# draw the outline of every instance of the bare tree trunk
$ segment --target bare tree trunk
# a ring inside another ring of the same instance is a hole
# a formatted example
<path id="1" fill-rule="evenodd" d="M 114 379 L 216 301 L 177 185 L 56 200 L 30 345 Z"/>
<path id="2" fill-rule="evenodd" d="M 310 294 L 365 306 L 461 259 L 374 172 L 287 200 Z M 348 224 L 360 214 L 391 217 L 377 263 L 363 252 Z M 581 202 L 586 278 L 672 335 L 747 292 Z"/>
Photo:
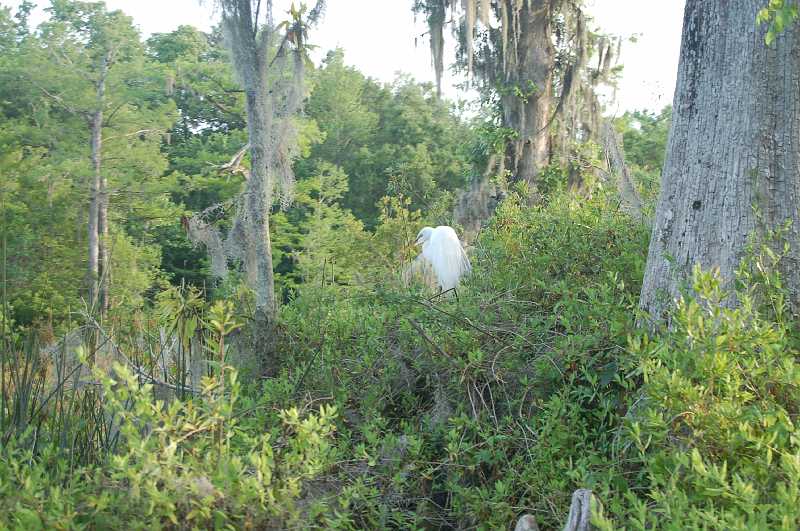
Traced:
<path id="1" fill-rule="evenodd" d="M 256 73 L 258 81 L 245 89 L 251 164 L 250 177 L 247 184 L 245 203 L 247 218 L 247 271 L 249 284 L 254 289 L 256 298 L 255 327 L 256 352 L 261 356 L 262 367 L 267 374 L 271 373 L 274 337 L 274 323 L 276 310 L 274 288 L 274 279 L 269 226 L 269 214 L 271 203 L 272 184 L 268 173 L 269 163 L 269 119 L 270 113 L 267 108 L 266 65 L 262 71 Z"/>
<path id="2" fill-rule="evenodd" d="M 579 489 L 573 492 L 570 508 L 567 521 L 563 527 L 563 531 L 591 531 L 596 528 L 591 523 L 593 505 L 596 506 L 601 505 L 599 501 L 593 494 L 591 490 L 583 489 Z M 533 515 L 524 515 L 516 522 L 515 531 L 539 531 L 536 519 Z"/>
<path id="3" fill-rule="evenodd" d="M 506 84 L 519 89 L 522 95 L 510 89 L 502 98 L 504 125 L 516 131 L 519 136 L 509 144 L 507 165 L 517 181 L 524 181 L 533 187 L 539 171 L 549 163 L 550 137 L 547 125 L 552 111 L 553 95 L 552 90 L 555 55 L 552 39 L 552 0 L 530 0 L 519 11 L 519 31 L 515 50 L 509 52 L 513 64 L 507 69 Z M 503 0 L 512 4 L 516 0 Z"/>
<path id="4" fill-rule="evenodd" d="M 89 304 L 93 309 L 98 302 L 99 292 L 99 278 L 100 274 L 99 263 L 99 221 L 101 174 L 101 157 L 100 153 L 102 142 L 101 132 L 103 115 L 101 110 L 95 112 L 92 116 L 90 125 L 91 131 L 91 148 L 92 176 L 90 180 L 90 190 L 88 220 L 88 264 Z"/>
<path id="5" fill-rule="evenodd" d="M 800 183 L 800 29 L 793 23 L 771 48 L 764 44 L 764 30 L 755 24 L 756 14 L 764 4 L 763 0 L 744 0 L 729 3 L 687 0 L 672 126 L 641 296 L 641 307 L 657 320 L 662 319 L 673 298 L 678 295 L 695 263 L 705 268 L 718 267 L 725 282 L 730 283 L 744 254 L 750 233 L 762 234 L 789 221 L 793 223 L 786 235 L 790 252 L 783 265 L 784 282 L 796 307 L 800 285 L 798 254 Z"/>
<path id="6" fill-rule="evenodd" d="M 643 212 L 643 207 L 641 199 L 631 177 L 625 161 L 621 138 L 614 128 L 612 123 L 609 119 L 604 126 L 602 142 L 610 177 L 616 181 L 617 188 L 624 210 L 634 218 L 640 221 L 646 221 Z"/>
<path id="7" fill-rule="evenodd" d="M 99 306 L 101 318 L 105 318 L 110 307 L 111 264 L 108 214 L 109 202 L 107 177 L 103 175 L 100 180 L 99 203 L 99 218 L 98 222 L 99 230 L 100 292 Z"/>
<path id="8" fill-rule="evenodd" d="M 102 174 L 102 141 L 103 111 L 105 100 L 105 88 L 109 65 L 109 55 L 101 60 L 100 70 L 96 86 L 96 104 L 90 120 L 92 177 L 90 187 L 90 198 L 88 228 L 89 262 L 89 301 L 90 307 L 99 309 L 101 318 L 105 316 L 108 292 L 107 277 L 104 273 L 108 259 L 108 254 L 105 242 L 107 238 L 107 214 L 106 181 Z"/>

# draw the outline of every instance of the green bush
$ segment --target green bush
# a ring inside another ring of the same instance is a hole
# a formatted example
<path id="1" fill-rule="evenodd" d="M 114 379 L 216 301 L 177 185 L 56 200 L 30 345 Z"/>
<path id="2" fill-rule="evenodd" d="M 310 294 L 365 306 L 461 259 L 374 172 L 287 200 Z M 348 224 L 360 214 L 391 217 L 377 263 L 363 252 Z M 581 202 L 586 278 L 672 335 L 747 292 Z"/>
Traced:
<path id="1" fill-rule="evenodd" d="M 281 309 L 279 349 L 282 365 L 278 378 L 240 384 L 234 371 L 225 369 L 224 341 L 238 327 L 229 302 L 203 308 L 198 296 L 161 295 L 159 311 L 187 344 L 201 332 L 217 375 L 207 379 L 199 396 L 166 404 L 153 401 L 152 390 L 121 366 L 113 380 L 100 374 L 103 418 L 118 418 L 117 444 L 77 463 L 56 443 L 30 450 L 30 440 L 47 435 L 48 427 L 10 438 L 0 463 L 0 527 L 19 528 L 211 528 L 317 527 L 342 529 L 427 528 L 506 528 L 522 513 L 534 514 L 543 529 L 563 526 L 574 489 L 589 487 L 603 504 L 595 519 L 599 529 L 796 529 L 800 523 L 800 435 L 795 425 L 800 404 L 797 324 L 787 310 L 785 293 L 776 270 L 781 258 L 765 248 L 743 263 L 735 293 L 726 297 L 714 272 L 695 271 L 691 289 L 675 308 L 670 328 L 647 334 L 637 325 L 638 299 L 650 231 L 617 210 L 613 192 L 591 183 L 580 198 L 554 188 L 545 204 L 530 207 L 512 193 L 472 249 L 473 272 L 453 297 L 430 298 L 431 294 L 384 280 L 374 284 L 301 286 L 295 298 Z M 385 222 L 411 234 L 418 219 L 399 204 Z M 80 439 L 98 429 L 67 432 Z"/>
<path id="2" fill-rule="evenodd" d="M 633 452 L 639 461 L 646 496 L 637 503 L 636 527 L 740 529 L 796 529 L 800 521 L 800 437 L 797 423 L 800 389 L 796 324 L 784 322 L 784 296 L 775 286 L 775 275 L 761 275 L 758 283 L 739 289 L 737 307 L 729 309 L 717 275 L 695 270 L 693 288 L 698 298 L 681 300 L 673 317 L 674 328 L 651 340 L 643 336 L 631 341 L 632 354 L 642 358 L 641 370 L 644 381 L 641 410 L 632 415 L 628 430 Z"/>
<path id="3" fill-rule="evenodd" d="M 109 439 L 117 441 L 108 458 L 78 469 L 70 465 L 66 452 L 49 449 L 36 455 L 32 448 L 18 448 L 13 441 L 4 447 L 0 467 L 0 528 L 25 529 L 66 529 L 86 527 L 100 529 L 219 528 L 256 529 L 284 527 L 302 527 L 321 510 L 317 500 L 314 514 L 305 505 L 314 505 L 303 498 L 304 483 L 327 469 L 331 457 L 336 409 L 322 404 L 316 414 L 303 415 L 295 408 L 280 410 L 273 426 L 245 429 L 238 419 L 245 413 L 237 407 L 241 389 L 235 370 L 220 363 L 224 377 L 204 378 L 200 395 L 188 400 L 173 400 L 168 404 L 154 399 L 152 384 L 142 385 L 138 375 L 116 363 L 113 378 L 96 366 L 93 374 L 102 387 L 102 415 L 106 416 Z M 238 326 L 232 316 L 230 304 L 217 303 L 209 312 L 208 326 L 217 340 L 215 352 L 225 359 L 222 339 Z M 30 440 L 29 433 L 23 433 L 19 440 Z"/>
<path id="4" fill-rule="evenodd" d="M 297 394 L 330 398 L 342 413 L 340 452 L 374 468 L 362 481 L 383 494 L 378 497 L 363 496 L 358 511 L 370 528 L 394 522 L 435 528 L 440 525 L 506 527 L 524 507 L 537 512 L 543 525 L 563 523 L 573 489 L 590 485 L 603 493 L 615 491 L 609 484 L 625 484 L 612 459 L 612 442 L 635 383 L 624 379 L 631 360 L 624 356 L 627 337 L 635 331 L 635 305 L 644 264 L 648 231 L 609 207 L 611 193 L 596 187 L 587 199 L 555 192 L 547 204 L 530 208 L 518 197 L 505 201 L 473 250 L 474 273 L 459 290 L 458 297 L 428 301 L 429 294 L 391 291 L 355 292 L 349 295 L 317 289 L 302 294 L 283 310 L 286 352 L 285 392 L 274 392 L 272 399 L 282 405 L 297 400 Z"/>
<path id="5" fill-rule="evenodd" d="M 322 405 L 317 413 L 301 417 L 296 408 L 280 412 L 281 428 L 260 433 L 242 430 L 238 424 L 234 407 L 240 390 L 234 370 L 227 374 L 228 393 L 219 393 L 219 383 L 211 378 L 205 382 L 201 398 L 185 402 L 176 400 L 166 407 L 162 402 L 153 402 L 150 385 L 141 386 L 130 371 L 120 365 L 117 369 L 117 379 L 102 377 L 107 405 L 119 414 L 120 444 L 108 462 L 72 471 L 62 457 L 52 455 L 36 456 L 11 446 L 4 447 L 0 471 L 0 527 L 16 529 L 67 529 L 87 526 L 102 529 L 214 528 L 261 529 L 265 527 L 302 526 L 308 516 L 303 510 L 301 496 L 304 482 L 325 470 L 328 465 L 335 408 Z"/>

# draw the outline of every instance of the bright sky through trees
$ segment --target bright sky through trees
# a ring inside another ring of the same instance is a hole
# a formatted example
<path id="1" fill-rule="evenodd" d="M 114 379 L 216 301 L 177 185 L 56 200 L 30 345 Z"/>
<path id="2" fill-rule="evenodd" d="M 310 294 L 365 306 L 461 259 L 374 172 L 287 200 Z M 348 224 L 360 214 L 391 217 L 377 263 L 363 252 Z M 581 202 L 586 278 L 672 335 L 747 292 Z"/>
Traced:
<path id="1" fill-rule="evenodd" d="M 328 4 L 324 23 L 311 34 L 311 41 L 319 47 L 313 55 L 318 60 L 330 49 L 337 46 L 344 48 L 346 60 L 367 75 L 390 82 L 398 72 L 405 72 L 422 81 L 434 79 L 428 44 L 423 35 L 427 29 L 423 20 L 414 20 L 409 0 L 331 0 Z M 684 0 L 588 0 L 589 11 L 604 31 L 627 37 L 637 35 L 637 42 L 626 42 L 623 51 L 625 71 L 617 97 L 617 107 L 610 107 L 608 112 L 620 114 L 626 110 L 647 108 L 657 111 L 672 101 L 679 50 Z M 108 7 L 120 9 L 132 16 L 144 34 L 170 31 L 181 24 L 189 24 L 205 30 L 218 21 L 219 15 L 212 12 L 211 2 L 195 0 L 106 0 Z M 447 97 L 458 98 L 459 92 L 453 85 L 463 80 L 446 72 L 443 87 Z M 276 13 L 282 13 L 291 0 L 276 0 Z M 0 5 L 16 7 L 20 0 L 0 0 Z M 367 23 L 380 18 L 381 23 Z M 419 39 L 415 47 L 415 34 Z M 37 23 L 42 17 L 35 17 Z"/>

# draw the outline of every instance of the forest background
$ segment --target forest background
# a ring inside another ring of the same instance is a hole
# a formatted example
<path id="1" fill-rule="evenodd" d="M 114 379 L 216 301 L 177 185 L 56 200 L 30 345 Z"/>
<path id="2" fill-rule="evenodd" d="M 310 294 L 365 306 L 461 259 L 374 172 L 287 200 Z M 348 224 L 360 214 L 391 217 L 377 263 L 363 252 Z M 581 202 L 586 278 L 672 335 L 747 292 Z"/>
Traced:
<path id="1" fill-rule="evenodd" d="M 425 24 L 437 82 L 421 83 L 406 75 L 381 83 L 350 65 L 343 49 L 328 50 L 317 65 L 311 59 L 318 5 L 254 19 L 253 42 L 265 42 L 266 77 L 249 78 L 229 24 L 204 32 L 187 25 L 143 39 L 131 18 L 100 3 L 53 0 L 42 23 L 31 24 L 32 2 L 0 10 L 0 186 L 3 291 L 0 432 L 0 525 L 12 528 L 151 527 L 506 528 L 527 512 L 547 529 L 566 522 L 576 489 L 592 490 L 592 524 L 599 528 L 794 528 L 800 519 L 800 433 L 795 426 L 799 379 L 793 281 L 784 264 L 795 244 L 774 244 L 784 235 L 777 223 L 737 248 L 736 279 L 711 267 L 684 272 L 665 315 L 645 292 L 650 236 L 664 210 L 658 200 L 663 175 L 670 175 L 670 127 L 676 128 L 671 107 L 614 114 L 606 104 L 625 73 L 619 51 L 630 43 L 597 27 L 578 1 L 480 2 L 418 1 L 409 6 Z M 475 271 L 455 297 L 434 299 L 422 284 L 404 282 L 402 272 L 418 252 L 413 240 L 422 225 L 455 225 L 468 244 Z M 278 156 L 263 166 L 270 184 L 265 224 L 244 215 L 262 165 L 254 165 L 254 102 L 247 84 L 254 79 L 272 99 L 268 139 Z M 790 0 L 753 7 L 741 16 L 764 49 L 795 49 L 797 6 Z M 236 240 L 240 226 L 266 229 L 274 275 L 274 303 L 263 305 L 247 240 Z M 475 102 L 466 107 L 441 96 L 446 42 L 455 74 L 467 80 Z M 230 24 L 249 2 L 225 1 L 218 4 Z M 532 35 L 549 43 L 544 59 L 509 52 L 537 48 Z M 538 2 L 550 9 L 546 25 L 536 30 Z M 532 23 L 524 32 L 503 17 L 505 13 Z M 699 7 L 688 1 L 684 32 Z M 795 124 L 798 92 L 786 121 Z M 437 39 L 447 26 L 454 30 L 447 41 Z M 796 137 L 778 150 L 794 152 Z"/>

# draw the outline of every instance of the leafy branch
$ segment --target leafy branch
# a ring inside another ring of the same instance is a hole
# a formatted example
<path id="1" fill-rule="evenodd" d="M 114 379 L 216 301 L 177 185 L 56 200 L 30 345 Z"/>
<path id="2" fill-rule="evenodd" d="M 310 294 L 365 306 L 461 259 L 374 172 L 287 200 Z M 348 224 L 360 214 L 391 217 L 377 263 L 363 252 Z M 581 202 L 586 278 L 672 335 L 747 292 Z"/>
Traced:
<path id="1" fill-rule="evenodd" d="M 797 20 L 800 13 L 798 9 L 798 5 L 795 0 L 769 0 L 768 5 L 760 10 L 756 18 L 757 25 L 768 25 L 768 30 L 764 40 L 769 47 L 775 40 L 786 28 L 790 24 Z"/>

